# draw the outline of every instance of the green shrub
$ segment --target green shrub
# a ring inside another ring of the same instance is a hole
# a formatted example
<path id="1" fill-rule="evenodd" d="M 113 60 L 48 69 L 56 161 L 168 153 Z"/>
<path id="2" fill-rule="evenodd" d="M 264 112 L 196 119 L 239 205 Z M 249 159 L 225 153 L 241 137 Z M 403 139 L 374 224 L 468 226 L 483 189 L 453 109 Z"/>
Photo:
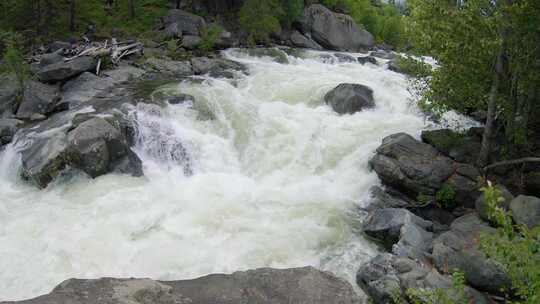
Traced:
<path id="1" fill-rule="evenodd" d="M 447 184 L 445 184 L 437 191 L 436 196 L 436 201 L 440 208 L 447 209 L 452 209 L 456 207 L 456 193 L 454 189 L 451 185 Z"/>
<path id="2" fill-rule="evenodd" d="M 3 34 L 4 40 L 6 47 L 5 51 L 3 55 L 3 64 L 0 68 L 0 72 L 4 74 L 8 74 L 14 76 L 16 80 L 18 89 L 21 95 L 26 81 L 30 76 L 30 70 L 29 65 L 24 58 L 23 54 L 20 48 L 17 44 L 18 35 L 12 34 L 7 34 Z"/>
<path id="3" fill-rule="evenodd" d="M 419 78 L 429 77 L 432 71 L 432 67 L 428 64 L 422 60 L 418 60 L 412 57 L 408 56 L 404 57 L 405 56 L 400 56 L 396 59 L 395 63 L 400 70 L 404 73 L 411 76 Z"/>
<path id="4" fill-rule="evenodd" d="M 248 43 L 252 45 L 260 42 L 264 43 L 268 41 L 270 34 L 279 32 L 281 29 L 280 23 L 278 17 L 283 14 L 281 7 L 277 1 L 278 0 L 247 0 L 242 7 L 239 13 L 239 22 L 243 29 L 245 29 L 248 33 Z"/>
<path id="5" fill-rule="evenodd" d="M 209 52 L 215 49 L 215 45 L 220 36 L 223 31 L 222 27 L 216 24 L 211 24 L 211 25 L 203 29 L 201 37 L 201 40 L 200 44 L 196 47 L 200 50 L 204 52 Z"/>

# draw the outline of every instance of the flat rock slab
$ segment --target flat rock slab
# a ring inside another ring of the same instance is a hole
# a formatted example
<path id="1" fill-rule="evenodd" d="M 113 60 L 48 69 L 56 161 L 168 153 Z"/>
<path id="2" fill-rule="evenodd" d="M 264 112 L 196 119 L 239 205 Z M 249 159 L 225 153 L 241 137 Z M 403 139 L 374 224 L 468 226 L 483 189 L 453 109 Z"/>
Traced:
<path id="1" fill-rule="evenodd" d="M 9 303 L 44 304 L 162 304 L 239 304 L 245 303 L 292 304 L 325 304 L 332 303 L 339 304 L 360 303 L 359 299 L 349 283 L 330 274 L 311 267 L 282 269 L 283 270 L 265 268 L 230 274 L 214 274 L 191 280 L 163 282 L 146 279 L 121 279 L 107 278 L 91 280 L 70 279 L 57 286 L 51 293 L 30 300 L 15 302 L 0 302 L 5 304 Z"/>

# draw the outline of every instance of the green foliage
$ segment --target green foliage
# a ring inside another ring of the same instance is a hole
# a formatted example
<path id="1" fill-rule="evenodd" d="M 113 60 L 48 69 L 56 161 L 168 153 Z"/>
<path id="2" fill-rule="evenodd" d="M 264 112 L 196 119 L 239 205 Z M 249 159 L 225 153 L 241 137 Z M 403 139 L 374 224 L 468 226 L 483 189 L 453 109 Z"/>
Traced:
<path id="1" fill-rule="evenodd" d="M 499 204 L 504 201 L 500 190 L 488 183 L 486 187 L 482 188 L 487 206 L 488 217 L 499 226 L 498 233 L 489 235 L 487 234 L 481 236 L 481 248 L 488 256 L 500 263 L 506 272 L 510 277 L 512 282 L 513 292 L 517 298 L 513 303 L 520 303 L 531 304 L 540 302 L 540 226 L 530 230 L 525 226 L 513 227 L 511 212 L 505 210 Z"/>
<path id="2" fill-rule="evenodd" d="M 281 24 L 286 28 L 290 28 L 293 22 L 297 21 L 303 12 L 304 6 L 304 0 L 281 0 L 281 7 L 283 12 L 280 17 Z"/>
<path id="3" fill-rule="evenodd" d="M 3 64 L 0 68 L 0 72 L 4 74 L 14 75 L 17 83 L 18 89 L 21 95 L 26 81 L 30 76 L 30 69 L 28 64 L 24 58 L 20 47 L 17 43 L 18 35 L 11 33 L 4 33 L 0 35 L 3 42 L 7 46 L 3 56 Z"/>
<path id="4" fill-rule="evenodd" d="M 396 60 L 396 64 L 399 68 L 401 70 L 406 74 L 414 77 L 421 78 L 425 78 L 430 76 L 432 72 L 432 67 L 422 59 L 416 59 L 412 57 L 408 56 L 404 57 L 405 56 L 399 56 Z"/>
<path id="5" fill-rule="evenodd" d="M 270 34 L 278 32 L 282 29 L 281 28 L 278 16 L 282 16 L 283 12 L 277 0 L 247 0 L 242 7 L 239 13 L 239 22 L 243 29 L 245 29 L 248 33 L 248 42 L 253 45 L 259 42 L 268 42 Z"/>
<path id="6" fill-rule="evenodd" d="M 470 303 L 465 294 L 465 275 L 461 272 L 454 272 L 452 275 L 453 284 L 451 288 L 447 290 L 443 289 L 430 290 L 418 289 L 408 289 L 406 293 L 409 299 L 412 304 L 466 304 Z"/>
<path id="7" fill-rule="evenodd" d="M 215 45 L 220 36 L 223 31 L 222 27 L 216 24 L 211 24 L 211 25 L 203 29 L 201 37 L 201 43 L 197 46 L 200 50 L 204 52 L 208 52 L 212 51 L 215 47 Z"/>
<path id="8" fill-rule="evenodd" d="M 440 208 L 447 209 L 452 209 L 456 207 L 456 194 L 455 190 L 452 186 L 448 184 L 445 184 L 437 191 L 436 196 L 436 201 Z"/>

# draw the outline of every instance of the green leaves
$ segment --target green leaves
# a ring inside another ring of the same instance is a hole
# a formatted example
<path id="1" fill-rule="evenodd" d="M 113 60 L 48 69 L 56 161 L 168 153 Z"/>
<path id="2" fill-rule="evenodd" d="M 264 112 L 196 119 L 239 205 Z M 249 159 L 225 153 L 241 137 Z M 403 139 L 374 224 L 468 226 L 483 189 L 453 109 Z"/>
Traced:
<path id="1" fill-rule="evenodd" d="M 283 14 L 283 11 L 280 4 L 275 0 L 247 0 L 242 7 L 239 14 L 239 22 L 243 29 L 245 29 L 248 33 L 248 42 L 253 45 L 259 42 L 267 42 L 271 33 L 279 32 L 281 29 L 280 23 L 278 18 Z"/>

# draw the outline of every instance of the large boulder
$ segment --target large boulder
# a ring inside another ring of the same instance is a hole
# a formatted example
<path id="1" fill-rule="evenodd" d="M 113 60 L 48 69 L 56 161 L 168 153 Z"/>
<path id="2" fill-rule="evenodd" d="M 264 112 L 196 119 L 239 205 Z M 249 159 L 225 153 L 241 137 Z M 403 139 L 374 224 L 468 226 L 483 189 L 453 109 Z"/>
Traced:
<path id="1" fill-rule="evenodd" d="M 535 197 L 531 196 L 520 195 L 511 201 L 510 205 L 510 209 L 514 220 L 517 224 L 524 225 L 531 229 L 540 226 L 540 198 Z"/>
<path id="2" fill-rule="evenodd" d="M 181 37 L 184 35 L 189 35 L 200 36 L 203 30 L 206 26 L 205 20 L 201 17 L 185 11 L 178 9 L 173 9 L 168 12 L 162 19 L 162 25 L 164 29 L 167 29 L 167 34 L 171 36 Z"/>
<path id="3" fill-rule="evenodd" d="M 299 32 L 295 30 L 291 33 L 290 38 L 291 44 L 296 47 L 303 48 L 305 48 L 317 50 L 321 50 L 323 49 L 318 43 L 307 37 L 303 35 Z"/>
<path id="4" fill-rule="evenodd" d="M 338 114 L 352 114 L 363 110 L 363 109 L 376 107 L 373 97 L 373 90 L 366 86 L 359 84 L 353 84 L 346 83 L 338 85 L 324 96 L 325 102 L 331 106 Z"/>
<path id="5" fill-rule="evenodd" d="M 452 160 L 440 154 L 436 149 L 431 146 L 416 140 L 410 135 L 403 133 L 398 133 L 389 136 L 383 139 L 382 145 L 377 148 L 376 155 L 370 160 L 370 164 L 381 180 L 385 183 L 415 198 L 419 195 L 433 195 L 441 188 L 443 184 L 454 172 L 454 165 Z"/>
<path id="6" fill-rule="evenodd" d="M 120 132 L 120 121 L 115 119 L 114 124 L 119 126 L 115 126 L 103 118 L 77 114 L 77 111 L 57 114 L 41 124 L 33 132 L 25 134 L 29 143 L 21 150 L 22 160 L 22 173 L 23 177 L 32 181 L 40 188 L 44 188 L 60 174 L 64 169 L 71 168 L 79 169 L 93 178 L 114 171 L 131 174 L 135 176 L 142 175 L 142 163 L 129 147 L 127 138 L 124 133 Z"/>
<path id="7" fill-rule="evenodd" d="M 309 35 L 320 45 L 328 49 L 342 51 L 359 51 L 363 49 L 372 47 L 374 44 L 374 38 L 372 34 L 363 29 L 359 28 L 355 22 L 350 16 L 333 12 L 322 5 L 318 4 L 313 4 L 305 9 L 302 17 L 300 21 L 302 30 L 305 35 Z"/>
<path id="8" fill-rule="evenodd" d="M 82 56 L 67 62 L 63 61 L 47 65 L 37 71 L 37 75 L 40 81 L 45 82 L 55 82 L 64 81 L 83 73 L 83 72 L 95 70 L 97 65 L 96 60 L 92 57 L 86 56 Z"/>
<path id="9" fill-rule="evenodd" d="M 441 275 L 437 270 L 408 258 L 399 257 L 389 254 L 381 254 L 372 259 L 370 262 L 360 267 L 356 276 L 357 283 L 370 297 L 375 304 L 382 304 L 395 303 L 394 300 L 397 296 L 404 300 L 407 296 L 405 291 L 412 289 L 435 292 L 439 290 L 447 291 L 452 299 L 458 300 L 456 292 L 451 290 L 453 284 L 452 277 Z M 482 294 L 470 287 L 465 287 L 465 296 L 471 303 L 484 304 L 490 303 Z"/>
<path id="10" fill-rule="evenodd" d="M 478 132 L 476 128 L 473 128 L 464 133 L 460 133 L 449 129 L 443 129 L 423 131 L 421 137 L 424 142 L 433 146 L 443 154 L 459 162 L 465 163 L 474 164 L 478 158 L 478 154 L 481 148 L 481 136 L 478 136 Z"/>
<path id="11" fill-rule="evenodd" d="M 310 267 L 287 269 L 275 269 L 265 268 L 234 273 L 229 275 L 223 274 L 215 274 L 191 280 L 173 281 L 156 281 L 148 279 L 121 279 L 107 278 L 91 280 L 71 279 L 60 284 L 49 294 L 25 301 L 10 303 L 33 304 L 100 304 L 104 303 L 117 304 L 179 304 L 183 303 L 210 304 L 262 303 L 275 304 L 325 304 L 329 303 L 350 304 L 359 304 L 360 300 L 349 283 L 328 273 L 319 271 Z"/>
<path id="12" fill-rule="evenodd" d="M 207 74 L 212 77 L 221 78 L 235 78 L 235 72 L 247 73 L 247 67 L 238 62 L 226 59 L 220 58 L 195 57 L 191 59 L 191 63 L 194 73 L 198 75 L 203 75 Z"/>
<path id="13" fill-rule="evenodd" d="M 0 146 L 10 143 L 12 141 L 14 136 L 23 122 L 19 120 L 13 119 L 0 119 Z"/>
<path id="14" fill-rule="evenodd" d="M 16 109 L 17 104 L 16 99 L 19 92 L 17 88 L 17 83 L 16 78 L 12 75 L 0 75 L 0 117 L 11 117 Z"/>
<path id="15" fill-rule="evenodd" d="M 485 255 L 479 248 L 479 239 L 482 234 L 491 234 L 496 233 L 496 230 L 480 219 L 477 214 L 474 213 L 463 216 L 455 220 L 451 226 L 451 230 L 442 234 L 434 240 L 432 253 L 434 262 L 438 270 L 444 273 L 450 271 L 458 270 L 464 273 L 467 283 L 479 290 L 494 293 L 501 293 L 502 290 L 509 290 L 511 283 L 510 279 L 499 264 Z"/>
<path id="16" fill-rule="evenodd" d="M 382 242 L 387 249 L 400 256 L 405 256 L 417 259 L 423 259 L 426 253 L 430 250 L 433 234 L 427 231 L 432 229 L 433 224 L 413 214 L 406 209 L 389 208 L 373 210 L 364 223 L 363 229 L 366 234 Z"/>
<path id="17" fill-rule="evenodd" d="M 21 102 L 16 113 L 16 117 L 20 119 L 33 119 L 37 116 L 42 117 L 52 112 L 60 98 L 59 89 L 55 86 L 48 85 L 35 81 L 27 81 L 25 85 Z"/>

